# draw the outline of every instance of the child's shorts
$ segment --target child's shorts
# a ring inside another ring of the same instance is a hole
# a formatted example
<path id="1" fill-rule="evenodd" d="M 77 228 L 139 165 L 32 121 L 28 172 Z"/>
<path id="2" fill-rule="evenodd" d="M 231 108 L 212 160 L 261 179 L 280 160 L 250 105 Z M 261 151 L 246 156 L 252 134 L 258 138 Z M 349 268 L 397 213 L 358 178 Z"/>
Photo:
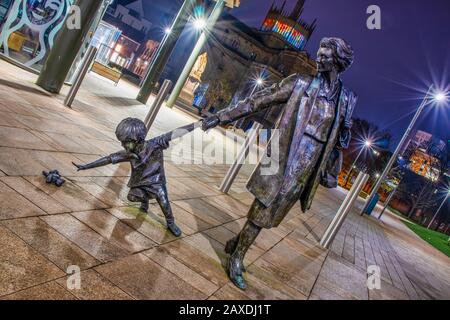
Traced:
<path id="1" fill-rule="evenodd" d="M 135 202 L 133 201 L 139 202 L 146 201 L 150 199 L 154 199 L 161 195 L 162 194 L 164 194 L 165 186 L 164 184 L 156 184 L 154 185 L 144 186 L 131 188 L 128 194 L 128 198 L 129 200 Z"/>

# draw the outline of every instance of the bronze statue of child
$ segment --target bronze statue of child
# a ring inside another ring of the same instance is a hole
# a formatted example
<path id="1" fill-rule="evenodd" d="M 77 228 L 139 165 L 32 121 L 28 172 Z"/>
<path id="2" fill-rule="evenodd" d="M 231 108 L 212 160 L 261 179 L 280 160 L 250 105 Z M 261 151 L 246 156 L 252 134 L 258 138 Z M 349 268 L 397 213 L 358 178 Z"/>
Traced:
<path id="1" fill-rule="evenodd" d="M 167 149 L 171 140 L 176 137 L 172 132 L 162 135 L 146 141 L 147 129 L 143 121 L 135 118 L 126 118 L 120 122 L 115 131 L 116 136 L 123 146 L 124 150 L 112 154 L 85 165 L 80 165 L 73 163 L 79 170 L 84 170 L 122 162 L 130 162 L 131 166 L 131 176 L 128 185 L 130 189 L 128 196 L 128 201 L 141 203 L 140 209 L 145 212 L 148 212 L 149 204 L 149 200 L 155 198 L 160 206 L 167 223 L 167 227 L 172 234 L 179 237 L 182 232 L 175 222 L 168 196 L 164 167 L 163 150 Z M 176 130 L 179 132 L 178 137 L 196 128 L 196 123 Z"/>

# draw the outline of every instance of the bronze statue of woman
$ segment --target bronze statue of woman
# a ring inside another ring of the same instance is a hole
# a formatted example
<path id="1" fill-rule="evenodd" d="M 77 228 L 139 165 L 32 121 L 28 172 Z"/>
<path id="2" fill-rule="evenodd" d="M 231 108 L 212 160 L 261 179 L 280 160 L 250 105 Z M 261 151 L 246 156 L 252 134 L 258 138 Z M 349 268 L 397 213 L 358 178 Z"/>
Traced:
<path id="1" fill-rule="evenodd" d="M 230 255 L 227 268 L 228 275 L 234 284 L 243 290 L 247 287 L 243 274 L 244 269 L 243 262 L 246 253 L 255 240 L 262 228 L 270 228 L 278 226 L 298 199 L 303 211 L 309 210 L 319 183 L 329 188 L 337 186 L 337 177 L 342 165 L 342 149 L 347 148 L 350 140 L 351 116 L 357 99 L 354 93 L 343 87 L 340 76 L 352 63 L 354 57 L 352 47 L 340 38 L 323 38 L 317 53 L 317 75 L 313 77 L 308 75 L 295 74 L 239 103 L 235 106 L 221 111 L 203 121 L 202 129 L 207 130 L 220 124 L 228 124 L 237 120 L 254 114 L 270 107 L 283 105 L 276 127 L 278 143 L 269 142 L 270 152 L 265 153 L 246 186 L 255 199 L 248 213 L 248 220 L 239 234 L 227 242 L 225 250 Z"/>

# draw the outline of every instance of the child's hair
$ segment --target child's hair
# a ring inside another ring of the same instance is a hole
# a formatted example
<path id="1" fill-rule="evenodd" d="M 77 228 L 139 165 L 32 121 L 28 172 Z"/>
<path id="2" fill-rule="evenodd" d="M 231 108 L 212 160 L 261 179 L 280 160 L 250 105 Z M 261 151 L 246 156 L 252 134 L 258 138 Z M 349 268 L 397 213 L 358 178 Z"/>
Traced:
<path id="1" fill-rule="evenodd" d="M 132 140 L 140 142 L 144 141 L 147 133 L 147 130 L 144 122 L 136 118 L 132 118 L 128 117 L 120 122 L 116 129 L 115 133 L 118 140 L 122 142 L 128 141 Z"/>

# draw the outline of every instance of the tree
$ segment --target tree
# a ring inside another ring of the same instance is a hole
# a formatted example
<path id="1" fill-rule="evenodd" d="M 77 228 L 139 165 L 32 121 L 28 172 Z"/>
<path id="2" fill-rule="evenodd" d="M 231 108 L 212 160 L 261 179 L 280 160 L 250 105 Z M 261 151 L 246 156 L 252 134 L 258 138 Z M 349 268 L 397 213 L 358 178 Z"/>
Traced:
<path id="1" fill-rule="evenodd" d="M 441 144 L 431 139 L 420 144 L 410 143 L 405 151 L 404 156 L 410 159 L 409 167 L 409 172 L 398 188 L 398 194 L 404 201 L 410 205 L 410 209 L 407 214 L 410 219 L 417 210 L 422 210 L 419 218 L 423 224 L 425 218 L 433 214 L 433 210 L 436 210 L 442 199 L 439 191 L 445 189 L 448 182 L 444 173 L 448 171 L 447 157 L 448 159 L 448 150 L 445 148 L 441 148 Z M 437 218 L 437 226 L 439 226 L 440 222 L 447 214 L 443 215 L 442 210 Z"/>

